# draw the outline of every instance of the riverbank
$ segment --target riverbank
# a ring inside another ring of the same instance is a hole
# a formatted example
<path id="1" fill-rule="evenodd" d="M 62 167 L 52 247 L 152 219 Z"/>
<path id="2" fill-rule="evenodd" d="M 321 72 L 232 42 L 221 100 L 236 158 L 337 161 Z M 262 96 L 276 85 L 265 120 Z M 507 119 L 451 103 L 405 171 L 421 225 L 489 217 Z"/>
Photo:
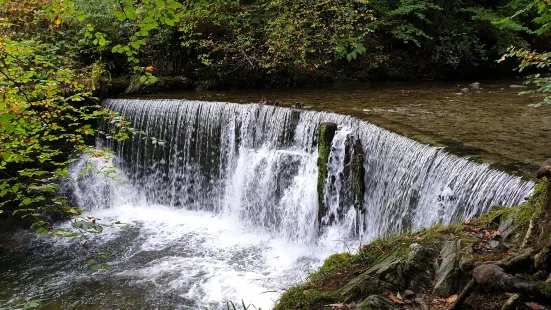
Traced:
<path id="1" fill-rule="evenodd" d="M 402 234 L 396 237 L 380 239 L 362 247 L 358 254 L 335 254 L 328 258 L 317 272 L 310 275 L 306 282 L 289 289 L 279 300 L 276 310 L 295 309 L 484 309 L 545 309 L 550 300 L 549 273 L 551 269 L 550 245 L 551 183 L 546 180 L 540 183 L 534 193 L 526 203 L 514 208 L 495 208 L 479 218 L 450 226 L 436 226 L 410 234 Z"/>

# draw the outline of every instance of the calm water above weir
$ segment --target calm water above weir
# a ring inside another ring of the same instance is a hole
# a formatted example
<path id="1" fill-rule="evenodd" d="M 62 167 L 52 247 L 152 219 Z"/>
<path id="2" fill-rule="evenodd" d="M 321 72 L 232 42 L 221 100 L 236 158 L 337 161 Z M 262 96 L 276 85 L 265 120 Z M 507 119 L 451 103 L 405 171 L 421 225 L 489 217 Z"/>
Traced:
<path id="1" fill-rule="evenodd" d="M 485 159 L 495 157 L 510 163 L 534 164 L 545 156 L 542 124 L 549 120 L 548 110 L 525 107 L 531 100 L 516 96 L 517 89 L 483 85 L 481 92 L 464 96 L 454 95 L 458 88 L 409 86 L 402 91 L 394 86 L 374 91 L 342 89 L 233 93 L 195 93 L 173 94 L 169 97 L 196 96 L 202 100 L 108 99 L 103 105 L 125 115 L 144 134 L 136 134 L 122 144 L 99 138 L 96 146 L 113 148 L 116 156 L 109 162 L 84 157 L 71 168 L 71 176 L 76 178 L 91 163 L 116 169 L 118 181 L 106 179 L 94 173 L 84 173 L 84 177 L 67 180 L 63 187 L 86 212 L 107 222 L 122 221 L 118 228 L 109 228 L 88 241 L 89 250 L 82 248 L 82 241 L 41 238 L 29 233 L 15 234 L 0 250 L 0 302 L 23 298 L 43 298 L 42 309 L 226 309 L 226 301 L 231 300 L 269 309 L 284 289 L 303 279 L 331 253 L 356 250 L 359 244 L 380 236 L 473 218 L 495 205 L 513 206 L 523 202 L 533 189 L 533 183 L 452 154 L 445 149 L 420 143 L 365 121 L 381 122 L 382 126 L 425 140 L 445 142 L 453 138 L 469 147 L 449 149 L 460 154 L 484 147 L 492 150 Z M 318 130 L 324 121 L 338 124 L 327 158 L 327 178 L 321 182 L 323 210 L 318 200 Z M 237 104 L 220 101 L 259 102 L 259 98 L 282 101 L 288 105 L 300 101 L 319 110 L 326 109 L 340 114 L 254 104 Z M 111 269 L 94 273 L 87 267 L 87 259 L 97 259 L 101 251 L 107 256 Z M 521 119 L 532 120 L 516 131 L 507 124 L 524 123 Z M 359 180 L 351 170 L 359 168 L 365 169 Z M 364 191 L 360 200 L 356 195 L 358 181 Z M 467 119 L 468 110 L 484 113 Z M 532 145 L 538 152 L 527 152 L 522 145 Z M 151 143 L 152 138 L 161 139 L 164 143 Z M 363 156 L 355 157 L 359 145 Z M 484 139 L 473 137 L 485 131 Z M 352 158 L 361 158 L 354 168 Z M 470 126 L 485 124 L 475 131 Z M 494 104 L 483 100 L 492 97 Z M 501 116 L 489 119 L 488 114 Z M 104 131 L 111 124 L 102 124 Z M 498 139 L 511 142 L 499 144 Z"/>
<path id="2" fill-rule="evenodd" d="M 430 82 L 379 84 L 346 87 L 340 86 L 305 89 L 279 89 L 257 90 L 173 92 L 139 96 L 154 98 L 181 98 L 211 101 L 225 101 L 243 103 L 258 102 L 265 99 L 270 102 L 281 101 L 282 106 L 291 106 L 300 101 L 314 110 L 352 115 L 416 140 L 439 146 L 447 146 L 450 152 L 493 164 L 500 168 L 514 173 L 532 172 L 547 158 L 551 157 L 551 147 L 547 147 L 551 128 L 551 107 L 534 108 L 527 105 L 543 100 L 540 95 L 517 95 L 526 88 L 513 87 L 522 85 L 522 80 L 504 80 L 502 81 L 481 81 L 479 90 L 470 90 L 466 96 L 461 94 L 461 88 L 468 88 L 470 82 Z"/>

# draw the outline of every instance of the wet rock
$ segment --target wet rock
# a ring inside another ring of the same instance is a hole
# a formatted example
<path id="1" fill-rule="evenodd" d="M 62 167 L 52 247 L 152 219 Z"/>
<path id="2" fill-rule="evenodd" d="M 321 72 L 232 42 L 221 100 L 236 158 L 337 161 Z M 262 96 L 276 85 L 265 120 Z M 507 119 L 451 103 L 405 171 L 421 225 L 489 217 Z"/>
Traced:
<path id="1" fill-rule="evenodd" d="M 439 260 L 442 260 L 438 266 L 435 279 L 436 283 L 434 287 L 434 291 L 437 295 L 444 296 L 449 296 L 452 289 L 454 285 L 454 270 L 458 267 L 456 263 L 458 254 L 460 250 L 460 240 L 456 241 L 447 241 L 442 248 L 440 252 Z"/>
<path id="2" fill-rule="evenodd" d="M 478 82 L 473 82 L 475 83 L 471 83 L 469 86 L 474 90 L 479 90 L 480 88 L 480 83 Z"/>
<path id="3" fill-rule="evenodd" d="M 551 159 L 547 159 L 542 165 L 540 169 L 536 172 L 536 176 L 539 180 L 540 179 L 544 177 L 551 179 Z"/>
<path id="4" fill-rule="evenodd" d="M 434 266 L 430 263 L 434 260 L 435 252 L 433 249 L 416 244 L 410 246 L 411 250 L 407 256 L 398 258 L 394 256 L 389 256 L 371 268 L 352 280 L 344 287 L 339 291 L 345 302 L 350 302 L 360 300 L 366 296 L 373 294 L 380 294 L 386 291 L 401 291 L 410 287 L 420 291 L 428 290 L 432 285 L 431 281 L 434 277 Z M 415 295 L 411 290 L 408 293 L 412 300 Z"/>
<path id="5" fill-rule="evenodd" d="M 407 259 L 403 265 L 402 270 L 403 274 L 406 275 L 407 280 L 405 288 L 414 288 L 422 291 L 430 289 L 432 286 L 432 281 L 434 278 L 434 266 L 433 262 L 436 251 L 428 247 L 422 246 L 416 243 L 412 243 L 409 248 L 412 250 L 408 254 Z"/>
<path id="6" fill-rule="evenodd" d="M 324 122 L 319 125 L 318 130 L 318 178 L 317 182 L 318 202 L 319 207 L 318 212 L 318 217 L 319 229 L 321 229 L 321 220 L 326 213 L 324 204 L 325 188 L 325 184 L 328 174 L 328 161 L 332 143 L 334 137 L 338 127 L 336 123 L 328 122 Z"/>
<path id="7" fill-rule="evenodd" d="M 460 91 L 463 95 L 467 95 L 469 93 L 470 89 L 468 88 L 461 88 Z"/>
<path id="8" fill-rule="evenodd" d="M 518 241 L 518 235 L 514 233 L 516 233 L 518 226 L 516 223 L 517 216 L 518 216 L 517 212 L 512 212 L 500 220 L 500 224 L 498 230 L 501 234 L 502 240 L 506 241 L 510 241 L 514 242 Z"/>
<path id="9" fill-rule="evenodd" d="M 399 270 L 401 266 L 401 260 L 392 256 L 390 256 L 371 268 L 349 282 L 346 286 L 341 289 L 340 293 L 346 302 L 354 301 L 362 298 L 368 295 L 373 294 L 381 293 L 385 291 L 396 291 L 405 285 Z"/>
<path id="10" fill-rule="evenodd" d="M 506 275 L 502 268 L 494 264 L 483 264 L 473 269 L 473 280 L 480 285 L 485 285 L 489 288 L 499 288 L 497 282 L 503 279 Z"/>
<path id="11" fill-rule="evenodd" d="M 499 241 L 495 240 L 490 240 L 488 243 L 489 246 L 493 249 L 497 248 L 500 244 Z"/>
<path id="12" fill-rule="evenodd" d="M 398 310 L 403 308 L 384 297 L 376 295 L 373 295 L 368 297 L 355 309 L 360 310 Z"/>
<path id="13" fill-rule="evenodd" d="M 415 297 L 415 293 L 414 292 L 410 290 L 406 290 L 404 293 L 404 297 L 406 300 L 410 300 L 414 298 Z"/>

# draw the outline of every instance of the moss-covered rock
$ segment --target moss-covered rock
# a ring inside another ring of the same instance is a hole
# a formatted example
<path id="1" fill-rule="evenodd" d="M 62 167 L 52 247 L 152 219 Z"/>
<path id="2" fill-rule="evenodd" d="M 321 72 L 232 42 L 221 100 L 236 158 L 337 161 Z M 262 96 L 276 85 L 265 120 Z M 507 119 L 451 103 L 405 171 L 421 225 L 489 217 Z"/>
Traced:
<path id="1" fill-rule="evenodd" d="M 325 305 L 333 303 L 337 301 L 338 297 L 335 293 L 325 292 L 305 288 L 302 286 L 296 286 L 286 291 L 273 310 L 287 310 L 291 309 L 314 310 L 324 309 Z"/>
<path id="2" fill-rule="evenodd" d="M 328 162 L 331 149 L 332 141 L 337 130 L 337 123 L 325 122 L 318 125 L 318 159 L 317 163 L 318 169 L 318 179 L 317 183 L 318 201 L 318 222 L 321 229 L 321 220 L 326 212 L 324 204 L 325 186 L 328 175 Z"/>
<path id="3" fill-rule="evenodd" d="M 476 267 L 488 262 L 502 261 L 519 256 L 531 247 L 530 251 L 538 254 L 532 259 L 531 268 L 519 267 L 535 274 L 524 275 L 528 279 L 544 281 L 551 271 L 551 187 L 545 179 L 539 184 L 527 203 L 513 208 L 496 207 L 478 218 L 462 223 L 446 226 L 439 225 L 410 234 L 375 240 L 369 244 L 364 246 L 355 254 L 336 254 L 329 257 L 318 271 L 310 276 L 307 282 L 288 291 L 283 295 L 276 309 L 322 309 L 330 303 L 345 305 L 357 309 L 402 309 L 404 305 L 400 302 L 396 303 L 397 296 L 405 296 L 405 290 L 412 291 L 417 297 L 414 305 L 408 304 L 409 308 L 416 309 L 423 305 L 437 308 L 446 303 L 449 297 L 459 293 L 473 277 L 472 272 Z M 464 303 L 466 309 L 499 309 L 507 299 L 502 293 L 497 294 L 491 290 L 475 291 Z M 502 267 L 507 272 L 511 265 Z M 538 281 L 538 286 L 544 285 Z"/>
<path id="4" fill-rule="evenodd" d="M 372 267 L 351 281 L 343 288 L 339 292 L 344 302 L 350 302 L 355 301 L 372 294 L 379 294 L 385 291 L 394 291 L 405 285 L 403 276 L 401 272 L 402 266 L 402 259 L 392 256 L 388 256 L 386 259 Z"/>

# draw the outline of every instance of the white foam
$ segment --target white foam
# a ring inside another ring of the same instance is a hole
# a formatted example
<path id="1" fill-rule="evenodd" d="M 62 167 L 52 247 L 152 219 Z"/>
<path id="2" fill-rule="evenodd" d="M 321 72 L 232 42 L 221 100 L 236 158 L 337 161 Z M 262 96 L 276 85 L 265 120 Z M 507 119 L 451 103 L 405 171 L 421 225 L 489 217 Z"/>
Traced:
<path id="1" fill-rule="evenodd" d="M 160 293 L 175 293 L 196 302 L 198 306 L 214 306 L 223 307 L 227 300 L 240 303 L 252 304 L 263 309 L 270 309 L 284 289 L 303 279 L 329 255 L 344 248 L 339 240 L 328 240 L 320 245 L 304 244 L 274 237 L 262 230 L 247 228 L 235 222 L 233 218 L 200 211 L 191 211 L 156 205 L 148 206 L 122 205 L 114 208 L 94 211 L 88 215 L 101 218 L 105 222 L 115 220 L 134 225 L 140 228 L 133 251 L 112 263 L 120 267 L 114 276 L 132 279 L 132 281 L 154 283 Z M 137 255 L 145 252 L 161 252 L 160 257 L 150 261 L 144 265 L 133 265 L 129 263 Z M 117 229 L 106 229 L 104 233 L 93 241 L 101 244 L 114 239 L 122 232 Z"/>

